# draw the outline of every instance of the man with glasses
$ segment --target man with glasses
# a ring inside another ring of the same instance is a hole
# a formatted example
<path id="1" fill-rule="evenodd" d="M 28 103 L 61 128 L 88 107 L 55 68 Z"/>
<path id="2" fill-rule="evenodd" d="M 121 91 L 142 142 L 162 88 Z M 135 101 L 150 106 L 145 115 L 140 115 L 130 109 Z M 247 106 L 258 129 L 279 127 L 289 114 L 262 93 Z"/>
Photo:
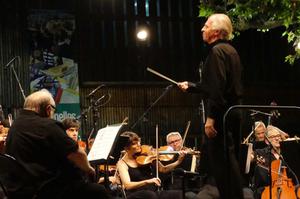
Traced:
<path id="1" fill-rule="evenodd" d="M 183 146 L 183 140 L 180 133 L 178 132 L 171 132 L 166 136 L 166 140 L 168 147 L 168 151 L 174 152 L 178 152 L 178 154 L 175 154 L 174 157 L 171 161 L 162 163 L 165 165 L 169 164 L 177 160 L 179 156 L 179 154 L 185 154 L 184 158 L 180 165 L 178 165 L 176 169 L 172 172 L 167 174 L 161 174 L 162 181 L 162 185 L 164 189 L 171 190 L 185 190 L 186 192 L 191 191 L 191 189 L 197 188 L 199 182 L 199 180 L 195 178 L 197 177 L 192 175 L 192 163 L 194 159 L 193 157 L 195 156 L 195 168 L 197 168 L 198 161 L 199 157 L 199 154 L 193 155 L 191 149 Z M 185 176 L 185 172 L 189 172 L 189 176 Z M 190 198 L 187 194 L 185 198 Z M 183 187 L 183 183 L 184 185 L 186 187 Z M 183 182 L 184 179 L 184 184 Z"/>
<path id="2" fill-rule="evenodd" d="M 44 185 L 39 197 L 44 199 L 73 198 L 110 198 L 103 186 L 93 183 L 88 183 L 82 173 L 91 176 L 95 175 L 95 170 L 88 162 L 86 153 L 80 148 L 76 142 L 69 137 L 65 132 L 62 123 L 52 119 L 55 111 L 55 102 L 50 92 L 45 89 L 30 94 L 25 100 L 23 110 L 21 110 L 19 115 L 10 128 L 6 143 L 6 153 L 14 157 L 28 172 L 29 180 L 20 184 L 16 184 L 16 187 L 22 188 L 22 190 L 17 189 L 11 193 L 18 198 L 32 198 L 35 191 L 39 189 L 41 185 Z"/>
<path id="3" fill-rule="evenodd" d="M 182 148 L 183 147 L 182 138 L 179 132 L 173 132 L 169 133 L 166 137 L 166 140 L 170 150 L 175 151 L 180 151 Z"/>
<path id="4" fill-rule="evenodd" d="M 280 142 L 281 142 L 286 138 L 282 135 L 288 135 L 275 126 L 270 125 L 266 127 L 265 137 L 265 141 L 268 146 L 262 149 L 256 149 L 252 157 L 254 162 L 256 163 L 255 166 L 253 181 L 254 197 L 257 198 L 261 198 L 261 195 L 264 190 L 265 187 L 269 185 L 269 173 L 268 169 L 271 161 L 282 159 L 281 158 L 281 153 Z M 285 162 L 282 163 L 285 164 Z"/>

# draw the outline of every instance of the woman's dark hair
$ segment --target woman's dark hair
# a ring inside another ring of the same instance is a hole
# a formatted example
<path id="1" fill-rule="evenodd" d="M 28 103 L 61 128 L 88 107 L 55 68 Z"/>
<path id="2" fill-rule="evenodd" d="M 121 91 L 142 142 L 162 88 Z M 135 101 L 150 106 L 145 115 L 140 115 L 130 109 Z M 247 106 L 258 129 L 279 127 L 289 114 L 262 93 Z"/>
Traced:
<path id="1" fill-rule="evenodd" d="M 140 141 L 142 139 L 135 133 L 130 131 L 126 131 L 121 134 L 122 137 L 126 137 L 127 139 L 125 143 L 125 144 L 124 148 L 127 149 L 136 142 Z"/>

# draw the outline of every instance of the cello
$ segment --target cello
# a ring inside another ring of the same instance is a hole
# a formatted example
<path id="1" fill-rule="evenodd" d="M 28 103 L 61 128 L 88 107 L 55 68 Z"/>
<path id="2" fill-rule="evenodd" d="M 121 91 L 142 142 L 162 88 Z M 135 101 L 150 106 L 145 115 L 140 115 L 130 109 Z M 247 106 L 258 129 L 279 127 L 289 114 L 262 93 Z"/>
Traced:
<path id="1" fill-rule="evenodd" d="M 296 193 L 295 192 L 295 188 L 293 184 L 292 179 L 287 177 L 286 168 L 286 167 L 282 165 L 282 160 L 279 159 L 277 160 L 272 161 L 271 166 L 271 180 L 272 178 L 271 187 L 271 195 L 270 192 L 270 186 L 266 186 L 261 196 L 261 199 L 270 199 L 270 197 L 273 199 L 297 199 Z"/>

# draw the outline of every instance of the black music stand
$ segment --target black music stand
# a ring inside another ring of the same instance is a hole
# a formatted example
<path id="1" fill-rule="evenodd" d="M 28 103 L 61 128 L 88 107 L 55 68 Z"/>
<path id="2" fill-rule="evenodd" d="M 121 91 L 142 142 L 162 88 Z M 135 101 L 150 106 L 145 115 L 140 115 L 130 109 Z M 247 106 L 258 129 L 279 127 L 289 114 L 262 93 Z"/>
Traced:
<path id="1" fill-rule="evenodd" d="M 120 136 L 121 132 L 123 131 L 124 123 L 120 123 L 122 124 L 118 124 L 110 125 L 106 127 L 99 130 L 98 131 L 93 144 L 90 151 L 89 150 L 88 158 L 89 162 L 96 168 L 96 178 L 98 178 L 98 165 L 104 165 L 104 171 L 105 187 L 107 188 L 109 187 L 108 174 L 108 165 L 112 164 L 116 164 L 116 163 L 119 159 L 121 153 L 120 153 L 123 149 L 125 145 L 125 139 L 122 139 L 122 136 Z"/>
<path id="2" fill-rule="evenodd" d="M 281 151 L 282 155 L 284 158 L 284 160 L 288 166 L 295 174 L 299 179 L 300 175 L 300 159 L 296 157 L 299 153 L 300 155 L 300 142 L 296 140 L 292 141 L 285 141 L 281 142 Z"/>

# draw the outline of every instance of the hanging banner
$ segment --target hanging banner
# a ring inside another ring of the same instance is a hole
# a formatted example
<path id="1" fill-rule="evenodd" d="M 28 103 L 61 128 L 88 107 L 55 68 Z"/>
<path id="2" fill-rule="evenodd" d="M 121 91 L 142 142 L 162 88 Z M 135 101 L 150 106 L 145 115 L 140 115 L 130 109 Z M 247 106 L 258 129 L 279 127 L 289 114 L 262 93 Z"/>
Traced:
<path id="1" fill-rule="evenodd" d="M 54 118 L 60 121 L 67 117 L 78 118 L 80 114 L 79 87 L 78 80 L 78 68 L 77 64 L 74 60 L 74 50 L 73 40 L 75 28 L 75 19 L 74 15 L 63 11 L 53 10 L 32 10 L 28 17 L 28 29 L 30 33 L 30 88 L 31 92 L 45 88 L 51 92 L 55 100 L 57 108 Z"/>

